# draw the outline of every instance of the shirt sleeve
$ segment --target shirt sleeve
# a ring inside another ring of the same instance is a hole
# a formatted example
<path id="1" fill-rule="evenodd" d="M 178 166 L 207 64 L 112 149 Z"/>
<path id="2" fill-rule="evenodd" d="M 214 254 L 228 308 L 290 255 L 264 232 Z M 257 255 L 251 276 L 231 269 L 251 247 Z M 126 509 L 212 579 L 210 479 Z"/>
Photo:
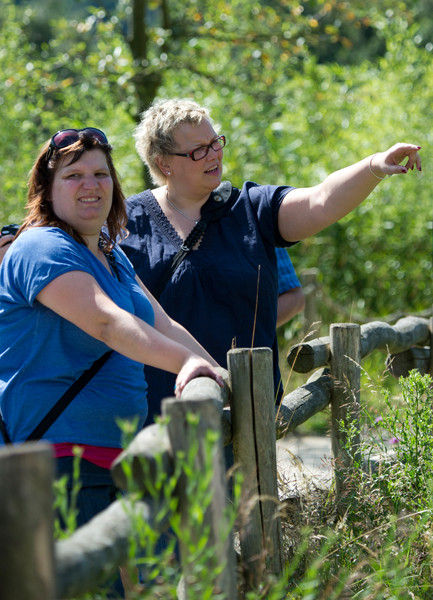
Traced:
<path id="1" fill-rule="evenodd" d="M 300 283 L 288 253 L 285 248 L 275 248 L 276 253 L 278 272 L 278 293 L 279 295 L 291 289 L 301 287 Z"/>
<path id="2" fill-rule="evenodd" d="M 83 254 L 83 248 L 65 232 L 57 228 L 45 227 L 34 227 L 25 231 L 15 240 L 5 256 L 2 266 L 2 276 L 15 300 L 32 305 L 40 291 L 49 283 L 66 272 L 81 270 L 92 274 L 91 269 Z"/>
<path id="3" fill-rule="evenodd" d="M 278 226 L 278 215 L 280 206 L 285 196 L 294 188 L 289 186 L 261 185 L 248 181 L 243 184 L 241 193 L 246 195 L 256 215 L 257 223 L 263 238 L 266 238 L 271 245 L 279 247 L 287 247 L 293 245 L 298 242 L 288 242 L 281 236 Z"/>
<path id="4" fill-rule="evenodd" d="M 129 259 L 123 250 L 119 245 L 116 245 L 113 250 L 117 264 L 121 266 L 127 273 L 129 277 L 135 279 L 136 275 L 134 267 Z"/>

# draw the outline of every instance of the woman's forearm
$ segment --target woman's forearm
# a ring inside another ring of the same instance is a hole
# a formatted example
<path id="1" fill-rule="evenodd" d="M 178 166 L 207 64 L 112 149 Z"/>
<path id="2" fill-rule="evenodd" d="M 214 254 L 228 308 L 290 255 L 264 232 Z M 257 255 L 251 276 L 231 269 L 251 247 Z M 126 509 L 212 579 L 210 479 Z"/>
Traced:
<path id="1" fill-rule="evenodd" d="M 291 190 L 284 198 L 279 210 L 278 221 L 279 229 L 283 238 L 288 241 L 296 241 L 317 233 L 346 215 L 358 206 L 387 175 L 403 174 L 416 167 L 421 171 L 421 165 L 418 153 L 419 146 L 408 144 L 397 144 L 387 151 L 374 154 L 354 164 L 334 172 L 325 178 L 321 184 L 308 188 L 299 188 Z M 406 165 L 399 164 L 407 158 Z"/>
<path id="2" fill-rule="evenodd" d="M 197 340 L 181 325 L 178 322 L 171 320 L 171 325 L 164 333 L 171 339 L 188 348 L 197 355 L 205 359 L 215 366 L 219 366 L 217 362 L 213 358 Z"/>

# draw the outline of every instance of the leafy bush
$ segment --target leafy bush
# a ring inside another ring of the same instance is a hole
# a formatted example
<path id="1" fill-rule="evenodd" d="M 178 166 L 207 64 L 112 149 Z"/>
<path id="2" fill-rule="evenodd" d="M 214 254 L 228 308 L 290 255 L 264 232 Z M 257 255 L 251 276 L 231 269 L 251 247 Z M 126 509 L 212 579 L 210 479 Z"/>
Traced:
<path id="1" fill-rule="evenodd" d="M 383 412 L 378 418 L 370 418 L 370 426 L 364 433 L 364 442 L 359 457 L 346 473 L 343 498 L 337 499 L 333 491 L 313 490 L 302 500 L 299 514 L 292 515 L 290 534 L 297 542 L 291 564 L 297 565 L 292 570 L 286 598 L 317 600 L 360 598 L 373 600 L 413 598 L 417 600 L 428 600 L 432 594 L 431 571 L 433 530 L 432 519 L 433 504 L 432 499 L 433 480 L 432 425 L 433 384 L 431 376 L 412 371 L 408 378 L 400 378 L 400 398 L 392 398 L 385 392 Z M 345 430 L 349 452 L 351 448 L 350 432 Z"/>
<path id="2" fill-rule="evenodd" d="M 162 81 L 156 95 L 194 97 L 209 108 L 229 140 L 225 153 L 225 176 L 238 186 L 245 180 L 307 187 L 318 183 L 328 173 L 404 139 L 420 143 L 425 158 L 433 135 L 424 117 L 430 112 L 432 76 L 431 44 L 425 43 L 428 8 L 409 2 L 396 13 L 394 3 L 387 2 L 366 11 L 362 4 L 307 2 L 288 5 L 200 2 L 187 7 L 175 1 L 169 7 L 176 22 L 188 10 L 189 36 L 152 26 L 150 64 L 141 66 L 153 90 L 156 75 Z M 0 92 L 4 138 L 0 150 L 0 223 L 19 222 L 24 212 L 27 174 L 42 143 L 58 129 L 67 126 L 95 125 L 105 130 L 115 148 L 115 160 L 127 195 L 143 189 L 143 171 L 131 138 L 140 99 L 133 83 L 142 73 L 131 54 L 122 20 L 128 3 L 120 3 L 116 10 L 80 8 L 76 18 L 53 2 L 51 22 L 41 24 L 40 10 L 33 4 L 3 0 L 0 21 Z M 428 274 L 432 270 L 430 192 L 433 177 L 427 168 L 423 174 L 414 173 L 382 182 L 363 205 L 335 225 L 290 249 L 296 271 L 318 266 L 324 294 L 350 313 L 361 313 L 369 317 L 399 312 L 410 313 L 426 310 L 431 305 L 431 284 Z M 367 48 L 351 48 L 357 55 L 354 65 L 329 62 L 334 42 L 344 53 L 368 28 L 374 33 L 368 52 L 380 41 L 381 52 L 359 61 Z M 335 311 L 323 310 L 322 320 L 332 323 Z M 172 64 L 165 63 L 167 43 L 171 49 Z M 341 20 L 342 30 L 330 22 L 334 17 Z M 324 64 L 322 52 L 326 46 L 327 60 Z"/>

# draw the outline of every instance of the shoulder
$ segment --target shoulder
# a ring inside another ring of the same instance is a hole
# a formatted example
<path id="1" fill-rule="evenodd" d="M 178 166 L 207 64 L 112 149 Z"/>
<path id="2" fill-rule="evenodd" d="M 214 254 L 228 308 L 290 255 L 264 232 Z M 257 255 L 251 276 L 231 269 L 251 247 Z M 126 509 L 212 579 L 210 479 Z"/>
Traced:
<path id="1" fill-rule="evenodd" d="M 89 252 L 87 248 L 78 243 L 66 233 L 58 228 L 44 227 L 36 227 L 23 231 L 13 243 L 2 264 L 3 276 L 11 288 L 18 290 L 31 304 L 40 291 L 51 281 L 57 277 L 69 271 L 80 270 L 91 272 L 88 256 Z"/>
<path id="2" fill-rule="evenodd" d="M 142 212 L 145 208 L 147 203 L 152 197 L 152 192 L 149 188 L 139 193 L 129 196 L 126 200 L 126 207 L 128 215 L 132 212 L 139 210 Z"/>
<path id="3" fill-rule="evenodd" d="M 250 181 L 245 181 L 240 191 L 240 198 L 247 200 L 253 203 L 262 202 L 275 202 L 280 203 L 287 193 L 293 189 L 293 186 L 283 185 L 258 184 L 258 183 Z"/>
<path id="4" fill-rule="evenodd" d="M 74 239 L 61 229 L 54 227 L 32 227 L 22 232 L 16 239 L 11 246 L 10 250 L 11 254 L 29 256 L 32 260 L 39 259 L 43 260 L 44 257 L 60 256 L 66 250 L 73 253 L 78 251 L 80 245 Z"/>
<path id="5" fill-rule="evenodd" d="M 271 246 L 284 246 L 285 242 L 280 235 L 278 227 L 278 218 L 279 210 L 284 198 L 294 188 L 286 185 L 271 185 L 267 184 L 263 185 L 251 181 L 247 181 L 243 183 L 237 203 L 234 205 L 242 207 L 246 214 L 252 216 L 263 239 L 267 240 Z"/>
<path id="6" fill-rule="evenodd" d="M 247 181 L 243 183 L 237 202 L 238 205 L 243 205 L 248 210 L 252 210 L 260 222 L 264 222 L 268 216 L 273 222 L 277 219 L 279 209 L 284 198 L 287 194 L 293 188 L 289 186 L 265 185 L 259 184 L 251 181 Z"/>
<path id="7" fill-rule="evenodd" d="M 146 189 L 136 194 L 134 194 L 126 198 L 126 202 L 129 204 L 134 204 L 141 201 L 145 198 L 148 193 L 152 193 L 150 189 Z"/>
<path id="8" fill-rule="evenodd" d="M 61 229 L 57 227 L 39 227 L 30 227 L 22 232 L 15 241 L 24 240 L 28 243 L 32 241 L 38 241 L 42 243 L 52 243 L 55 241 L 63 241 L 67 243 L 69 240 L 74 241 L 66 232 Z"/>
<path id="9" fill-rule="evenodd" d="M 79 243 L 61 229 L 53 227 L 34 227 L 24 231 L 13 243 L 8 257 L 8 252 L 5 257 L 11 260 L 15 271 L 21 270 L 27 274 L 39 272 L 45 273 L 46 277 L 52 277 L 71 270 L 83 270 L 92 273 L 91 259 L 92 255 L 85 245 Z"/>

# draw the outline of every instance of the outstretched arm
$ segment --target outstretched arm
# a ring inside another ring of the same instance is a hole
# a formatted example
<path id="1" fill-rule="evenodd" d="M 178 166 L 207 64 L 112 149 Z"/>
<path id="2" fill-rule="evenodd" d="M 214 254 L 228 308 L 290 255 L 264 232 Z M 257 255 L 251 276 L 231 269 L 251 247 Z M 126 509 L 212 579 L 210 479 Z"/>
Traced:
<path id="1" fill-rule="evenodd" d="M 285 196 L 279 211 L 278 222 L 280 233 L 286 241 L 296 241 L 311 236 L 340 219 L 357 207 L 387 175 L 404 174 L 415 167 L 421 171 L 421 162 L 418 152 L 421 146 L 401 143 L 393 146 L 384 152 L 379 152 L 343 169 L 333 172 L 321 183 L 311 188 L 299 188 L 292 190 Z M 405 165 L 401 163 L 407 159 Z"/>

